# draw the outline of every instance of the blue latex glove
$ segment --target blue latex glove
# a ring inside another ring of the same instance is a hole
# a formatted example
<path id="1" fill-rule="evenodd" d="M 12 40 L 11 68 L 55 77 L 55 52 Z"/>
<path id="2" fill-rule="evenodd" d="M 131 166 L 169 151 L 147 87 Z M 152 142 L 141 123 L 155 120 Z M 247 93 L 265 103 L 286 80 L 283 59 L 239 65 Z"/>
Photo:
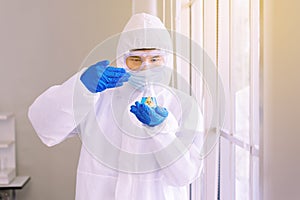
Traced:
<path id="1" fill-rule="evenodd" d="M 152 127 L 156 126 L 160 124 L 165 120 L 168 115 L 168 112 L 166 108 L 160 107 L 159 106 L 155 107 L 150 107 L 144 104 L 137 102 L 135 102 L 135 105 L 132 105 L 130 111 L 131 112 L 136 115 L 137 119 L 144 124 L 148 125 L 148 126 Z"/>
<path id="2" fill-rule="evenodd" d="M 128 80 L 130 76 L 123 68 L 118 68 L 110 66 L 109 67 L 109 62 L 108 60 L 104 60 L 97 63 L 91 66 L 81 75 L 80 79 L 85 86 L 90 92 L 94 93 L 101 92 L 108 88 L 113 88 L 117 87 L 122 86 L 124 82 L 128 81 Z"/>

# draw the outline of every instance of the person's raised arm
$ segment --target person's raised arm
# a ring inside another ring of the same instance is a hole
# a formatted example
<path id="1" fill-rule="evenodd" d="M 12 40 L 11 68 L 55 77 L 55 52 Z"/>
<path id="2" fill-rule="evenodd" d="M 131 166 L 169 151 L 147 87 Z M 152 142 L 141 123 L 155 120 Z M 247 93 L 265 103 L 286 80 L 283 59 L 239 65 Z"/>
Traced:
<path id="1" fill-rule="evenodd" d="M 109 61 L 104 60 L 84 69 L 77 73 L 61 85 L 52 86 L 39 96 L 29 108 L 28 116 L 34 128 L 38 135 L 45 144 L 49 146 L 52 146 L 59 143 L 68 137 L 72 136 L 77 130 L 77 128 L 86 115 L 90 112 L 100 95 L 100 93 L 107 89 L 122 86 L 124 81 L 128 81 L 129 76 L 124 69 L 109 66 Z"/>

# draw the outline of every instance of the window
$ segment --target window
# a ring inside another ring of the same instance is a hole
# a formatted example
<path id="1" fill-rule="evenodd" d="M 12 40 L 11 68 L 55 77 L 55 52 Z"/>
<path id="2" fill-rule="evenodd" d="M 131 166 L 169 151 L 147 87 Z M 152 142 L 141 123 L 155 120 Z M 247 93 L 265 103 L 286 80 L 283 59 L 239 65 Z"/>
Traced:
<path id="1" fill-rule="evenodd" d="M 259 100 L 259 0 L 230 0 L 232 1 L 219 0 L 218 4 L 219 22 L 218 36 L 219 40 L 218 50 L 219 52 L 218 62 L 219 70 L 225 87 L 227 102 L 230 102 L 226 107 L 225 125 L 221 128 L 220 153 L 220 199 L 241 199 L 246 200 L 259 199 Z"/>
<path id="2" fill-rule="evenodd" d="M 209 200 L 213 199 L 232 200 L 248 200 L 259 199 L 259 176 L 260 148 L 259 93 L 259 44 L 260 0 L 213 0 L 209 1 L 199 0 L 163 0 L 163 20 L 168 28 L 188 37 L 194 42 L 201 46 L 214 64 L 219 75 L 215 81 L 222 83 L 226 100 L 224 122 L 222 126 L 215 127 L 214 131 L 221 136 L 218 142 L 205 160 L 203 175 L 190 186 L 191 200 Z M 188 62 L 176 59 L 177 66 L 176 70 L 192 85 L 192 90 L 196 92 L 197 100 L 202 101 L 206 128 L 210 118 L 210 105 L 204 100 L 209 96 L 209 92 L 216 92 L 220 98 L 218 89 L 208 92 L 203 82 L 197 75 L 193 67 L 189 65 L 197 55 L 204 52 L 198 52 L 190 45 L 189 50 Z M 175 79 L 172 83 L 178 88 L 182 87 L 181 82 Z M 177 49 L 179 41 L 174 37 L 174 42 Z M 203 65 L 207 64 L 204 58 Z M 204 77 L 206 72 L 201 71 Z"/>

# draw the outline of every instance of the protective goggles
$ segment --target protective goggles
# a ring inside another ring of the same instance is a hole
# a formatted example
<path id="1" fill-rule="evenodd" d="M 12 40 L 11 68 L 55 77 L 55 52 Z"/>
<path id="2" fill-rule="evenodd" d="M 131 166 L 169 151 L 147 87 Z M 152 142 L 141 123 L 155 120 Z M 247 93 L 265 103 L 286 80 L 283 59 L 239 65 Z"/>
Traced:
<path id="1" fill-rule="evenodd" d="M 142 51 L 132 51 L 126 54 L 125 53 L 124 61 L 128 69 L 129 70 L 134 71 L 138 71 L 146 69 L 152 67 L 160 66 L 165 64 L 166 60 L 166 52 L 159 50 L 152 50 L 148 52 Z"/>

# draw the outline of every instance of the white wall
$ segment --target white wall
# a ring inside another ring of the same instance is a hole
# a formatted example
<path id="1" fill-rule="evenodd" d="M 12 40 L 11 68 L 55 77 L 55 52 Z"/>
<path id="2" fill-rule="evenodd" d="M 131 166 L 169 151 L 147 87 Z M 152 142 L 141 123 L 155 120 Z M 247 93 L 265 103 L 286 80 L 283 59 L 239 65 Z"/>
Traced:
<path id="1" fill-rule="evenodd" d="M 264 18 L 264 23 L 263 27 L 264 31 L 263 37 L 264 43 L 263 57 L 264 79 L 264 101 L 264 113 L 263 148 L 264 153 L 263 170 L 263 200 L 270 200 L 295 199 L 300 199 L 300 124 L 300 37 L 300 1 L 294 0 L 264 0 L 263 6 Z"/>
<path id="2" fill-rule="evenodd" d="M 1 93 L 0 104 L 0 111 L 11 111 L 15 113 L 16 119 L 17 143 L 17 174 L 22 175 L 31 175 L 31 182 L 21 191 L 16 192 L 18 198 L 24 200 L 74 200 L 76 167 L 80 145 L 80 140 L 76 138 L 70 139 L 54 147 L 49 148 L 42 144 L 36 135 L 27 117 L 28 108 L 35 98 L 50 86 L 61 83 L 77 71 L 82 61 L 89 51 L 97 44 L 113 34 L 120 32 L 131 15 L 132 9 L 130 0 L 88 0 L 84 1 L 74 0 L 62 0 L 58 1 L 48 0 L 0 0 L 0 89 Z"/>

